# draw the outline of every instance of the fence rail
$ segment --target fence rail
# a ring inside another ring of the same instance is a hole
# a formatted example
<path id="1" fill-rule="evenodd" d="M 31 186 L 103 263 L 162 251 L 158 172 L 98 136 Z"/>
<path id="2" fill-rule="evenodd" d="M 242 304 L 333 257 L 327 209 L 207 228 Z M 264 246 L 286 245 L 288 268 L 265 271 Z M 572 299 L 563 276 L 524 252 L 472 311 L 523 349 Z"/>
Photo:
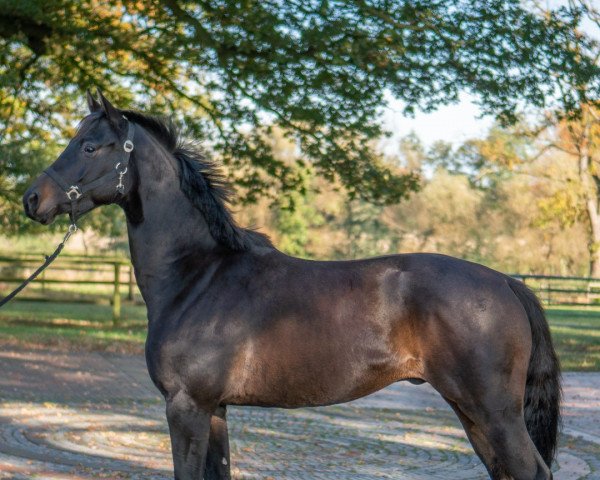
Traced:
<path id="1" fill-rule="evenodd" d="M 132 265 L 128 259 L 120 257 L 85 256 L 63 254 L 29 286 L 18 298 L 23 299 L 31 299 L 53 301 L 73 300 L 78 301 L 100 301 L 108 299 L 112 307 L 112 318 L 115 325 L 119 324 L 121 317 L 122 287 L 127 287 L 127 300 L 132 301 L 138 300 L 139 296 Z M 30 275 L 44 261 L 44 255 L 35 253 L 21 253 L 12 255 L 0 255 L 0 294 L 5 294 Z"/>
<path id="2" fill-rule="evenodd" d="M 535 292 L 545 305 L 574 305 L 585 306 L 600 305 L 600 278 L 582 277 L 573 276 L 567 277 L 548 275 L 512 274 L 513 277 L 521 280 Z"/>

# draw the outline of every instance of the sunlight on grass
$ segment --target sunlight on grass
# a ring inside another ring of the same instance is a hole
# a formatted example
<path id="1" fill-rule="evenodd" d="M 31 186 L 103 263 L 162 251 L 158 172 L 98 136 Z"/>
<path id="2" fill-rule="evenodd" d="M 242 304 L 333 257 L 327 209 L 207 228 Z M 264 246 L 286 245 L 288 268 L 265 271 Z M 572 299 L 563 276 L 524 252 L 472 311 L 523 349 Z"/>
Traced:
<path id="1" fill-rule="evenodd" d="M 146 313 L 145 306 L 131 305 L 124 305 L 122 311 L 122 321 L 118 327 L 112 326 L 112 311 L 109 305 L 86 305 L 74 303 L 56 303 L 23 301 L 10 304 L 0 311 L 0 336 L 2 340 L 18 343 L 52 346 L 62 346 L 98 350 L 142 352 L 146 334 Z"/>
<path id="2" fill-rule="evenodd" d="M 554 343 L 560 358 L 563 370 L 592 371 L 600 371 L 600 307 L 583 307 L 561 306 L 559 307 L 548 307 L 546 311 L 551 327 Z"/>

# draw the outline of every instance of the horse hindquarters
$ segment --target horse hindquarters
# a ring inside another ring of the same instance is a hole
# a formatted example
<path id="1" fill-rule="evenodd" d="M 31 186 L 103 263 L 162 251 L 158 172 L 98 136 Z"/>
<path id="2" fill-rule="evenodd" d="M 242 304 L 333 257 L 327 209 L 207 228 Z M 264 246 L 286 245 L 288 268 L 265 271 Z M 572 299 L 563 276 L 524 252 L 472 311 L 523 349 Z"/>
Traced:
<path id="1" fill-rule="evenodd" d="M 519 398 L 524 398 L 524 405 L 517 410 L 493 411 L 486 412 L 485 416 L 479 415 L 479 423 L 474 429 L 484 433 L 486 439 L 478 441 L 491 445 L 494 455 L 490 472 L 493 478 L 523 480 L 535 479 L 540 480 L 553 478 L 550 469 L 556 451 L 560 418 L 560 402 L 561 394 L 559 361 L 553 347 L 548 323 L 538 299 L 524 284 L 513 279 L 508 279 L 508 284 L 522 305 L 526 313 L 531 331 L 531 352 L 528 364 L 525 391 Z"/>
<path id="2" fill-rule="evenodd" d="M 470 289 L 462 292 L 466 295 L 485 297 L 486 291 L 491 293 L 484 308 L 478 303 L 476 308 L 441 313 L 435 328 L 445 329 L 444 342 L 435 343 L 427 361 L 426 378 L 444 397 L 457 413 L 476 452 L 483 462 L 494 480 L 532 480 L 551 479 L 552 475 L 545 459 L 550 458 L 556 442 L 556 432 L 550 428 L 557 424 L 558 406 L 555 388 L 558 383 L 558 371 L 552 368 L 541 375 L 540 365 L 555 365 L 547 360 L 553 356 L 547 325 L 540 310 L 524 303 L 523 299 L 532 301 L 520 284 L 512 285 L 512 279 L 498 283 L 493 283 L 488 291 L 483 285 L 475 294 Z M 544 378 L 553 385 L 548 389 L 539 388 L 539 378 Z M 470 320 L 455 320 L 457 315 Z M 537 389 L 532 390 L 532 378 Z M 525 406 L 528 413 L 526 425 Z M 543 436 L 543 441 L 536 437 Z"/>

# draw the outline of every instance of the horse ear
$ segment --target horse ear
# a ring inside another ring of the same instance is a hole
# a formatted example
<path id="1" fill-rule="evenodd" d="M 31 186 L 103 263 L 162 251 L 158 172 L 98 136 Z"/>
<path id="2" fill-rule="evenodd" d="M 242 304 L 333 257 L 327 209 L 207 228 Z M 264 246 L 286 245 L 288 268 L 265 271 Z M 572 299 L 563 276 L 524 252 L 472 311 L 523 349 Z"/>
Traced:
<path id="1" fill-rule="evenodd" d="M 114 127 L 119 128 L 123 126 L 125 120 L 122 114 L 105 98 L 100 89 L 98 89 L 98 95 L 100 99 L 102 109 L 105 113 L 107 117 Z"/>
<path id="2" fill-rule="evenodd" d="M 88 106 L 90 113 L 94 113 L 98 111 L 102 108 L 99 102 L 94 98 L 89 89 L 87 90 L 86 91 L 86 97 Z"/>

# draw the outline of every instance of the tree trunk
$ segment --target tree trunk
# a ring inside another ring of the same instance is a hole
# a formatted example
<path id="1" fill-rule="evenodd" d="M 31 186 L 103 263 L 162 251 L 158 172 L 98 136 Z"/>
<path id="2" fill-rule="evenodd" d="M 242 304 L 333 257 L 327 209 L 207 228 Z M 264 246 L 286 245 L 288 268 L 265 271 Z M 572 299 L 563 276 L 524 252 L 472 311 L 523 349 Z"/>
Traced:
<path id="1" fill-rule="evenodd" d="M 600 199 L 600 179 L 596 173 L 592 171 L 592 160 L 589 146 L 590 140 L 591 128 L 589 114 L 583 113 L 584 124 L 580 138 L 574 138 L 579 157 L 579 175 L 586 199 L 586 211 L 589 222 L 589 229 L 588 246 L 590 263 L 589 272 L 589 276 L 593 277 L 600 278 L 600 213 L 599 209 Z"/>
<path id="2" fill-rule="evenodd" d="M 600 215 L 598 209 L 598 200 L 590 197 L 587 202 L 587 210 L 590 226 L 590 234 L 588 247 L 590 256 L 590 265 L 589 274 L 591 277 L 600 278 Z"/>

